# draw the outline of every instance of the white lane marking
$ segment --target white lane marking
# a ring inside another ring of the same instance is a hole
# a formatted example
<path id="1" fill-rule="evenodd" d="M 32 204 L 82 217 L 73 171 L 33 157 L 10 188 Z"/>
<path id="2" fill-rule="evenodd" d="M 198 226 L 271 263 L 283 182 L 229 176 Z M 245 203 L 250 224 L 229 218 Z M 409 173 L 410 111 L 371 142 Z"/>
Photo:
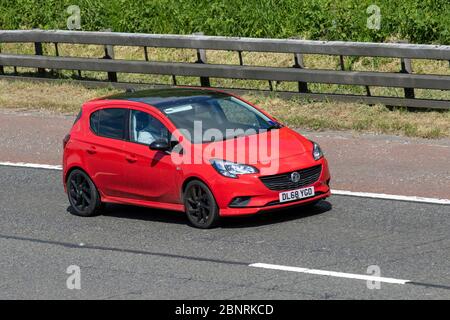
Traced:
<path id="1" fill-rule="evenodd" d="M 391 200 L 405 201 L 414 202 L 428 203 L 437 204 L 443 204 L 450 205 L 450 199 L 426 198 L 427 197 L 409 196 L 395 195 L 378 193 L 358 192 L 349 191 L 341 190 L 335 190 L 331 190 L 332 194 L 336 195 L 353 196 L 358 197 L 371 198 Z"/>
<path id="2" fill-rule="evenodd" d="M 20 162 L 0 162 L 0 165 L 3 166 L 21 167 L 32 168 L 40 169 L 57 170 L 62 170 L 62 166 L 60 165 L 37 164 Z"/>
<path id="3" fill-rule="evenodd" d="M 268 269 L 286 271 L 302 273 L 310 274 L 344 278 L 361 280 L 370 281 L 375 281 L 387 283 L 398 284 L 405 284 L 412 281 L 410 280 L 406 280 L 391 278 L 374 276 L 348 273 L 339 272 L 314 269 L 295 267 L 279 265 L 260 263 L 255 263 L 248 265 L 251 267 L 261 268 Z"/>
<path id="4" fill-rule="evenodd" d="M 392 200 L 427 203 L 436 204 L 441 204 L 450 205 L 450 199 L 427 198 L 423 197 L 413 196 L 408 196 L 385 194 L 377 193 L 361 192 L 357 192 L 342 190 L 338 190 L 332 189 L 331 193 L 335 195 L 339 195 L 379 199 Z M 41 169 L 56 170 L 62 170 L 62 165 L 35 164 L 31 163 L 15 162 L 0 162 L 0 166 L 4 166 L 21 167 Z"/>

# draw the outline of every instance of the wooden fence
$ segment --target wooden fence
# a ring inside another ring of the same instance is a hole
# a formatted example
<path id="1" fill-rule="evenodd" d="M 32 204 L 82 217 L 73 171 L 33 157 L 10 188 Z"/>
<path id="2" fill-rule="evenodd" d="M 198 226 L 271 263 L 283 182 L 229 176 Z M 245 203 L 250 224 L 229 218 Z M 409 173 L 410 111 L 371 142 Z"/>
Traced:
<path id="1" fill-rule="evenodd" d="M 272 82 L 297 82 L 296 91 L 279 91 L 279 95 L 300 97 L 319 100 L 327 99 L 354 102 L 358 101 L 371 104 L 379 103 L 388 105 L 424 108 L 450 109 L 450 100 L 432 99 L 419 99 L 415 97 L 415 89 L 450 90 L 450 75 L 422 74 L 413 73 L 411 66 L 411 59 L 441 60 L 450 61 L 450 46 L 428 45 L 418 45 L 403 43 L 362 43 L 350 42 L 271 39 L 241 38 L 194 35 L 164 35 L 103 32 L 24 30 L 0 30 L 0 44 L 5 43 L 34 43 L 34 54 L 25 55 L 21 54 L 0 53 L 0 78 L 11 79 L 21 78 L 18 73 L 6 74 L 3 66 L 36 68 L 37 72 L 33 80 L 43 80 L 46 76 L 46 69 L 63 70 L 96 71 L 108 73 L 108 85 L 132 87 L 136 84 L 118 82 L 117 73 L 129 73 L 163 75 L 171 75 L 175 84 L 177 76 L 198 77 L 200 86 L 211 86 L 210 78 L 261 80 L 268 81 L 269 88 L 263 92 L 273 91 Z M 399 72 L 354 71 L 345 69 L 344 60 L 345 56 L 372 57 L 387 57 L 399 59 Z M 196 49 L 197 54 L 196 63 L 151 61 L 147 51 L 147 47 Z M 282 67 L 246 65 L 241 52 L 263 52 L 292 54 L 292 67 Z M 105 46 L 105 56 L 96 58 L 59 56 L 58 43 L 77 44 L 91 44 Z M 311 69 L 303 64 L 303 54 L 335 55 L 340 57 L 340 70 Z M 310 83 L 362 86 L 366 88 L 364 95 L 311 92 L 309 87 Z M 208 50 L 222 50 L 235 52 L 239 57 L 239 64 L 212 64 L 207 61 Z M 114 59 L 114 46 L 137 46 L 143 48 L 143 60 Z M 380 96 L 372 95 L 370 87 L 384 87 L 403 88 L 404 97 Z M 43 55 L 42 43 L 54 43 L 56 56 Z M 105 85 L 105 82 L 87 81 L 79 80 L 89 85 Z M 225 88 L 240 92 L 249 90 L 240 88 Z"/>

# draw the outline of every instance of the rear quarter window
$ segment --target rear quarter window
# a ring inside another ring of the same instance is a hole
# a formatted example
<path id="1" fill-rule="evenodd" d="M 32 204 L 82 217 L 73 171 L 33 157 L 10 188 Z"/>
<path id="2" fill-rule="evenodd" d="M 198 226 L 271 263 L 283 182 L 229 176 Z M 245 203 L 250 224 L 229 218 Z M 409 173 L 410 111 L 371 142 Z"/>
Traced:
<path id="1" fill-rule="evenodd" d="M 92 131 L 96 134 L 98 134 L 98 129 L 99 115 L 99 111 L 95 111 L 97 112 L 92 113 L 90 117 L 90 127 Z"/>
<path id="2" fill-rule="evenodd" d="M 99 110 L 91 114 L 90 121 L 90 127 L 94 133 L 100 136 L 116 139 L 125 139 L 126 137 L 127 126 L 126 125 L 128 118 L 128 110 L 120 108 L 110 108 Z"/>

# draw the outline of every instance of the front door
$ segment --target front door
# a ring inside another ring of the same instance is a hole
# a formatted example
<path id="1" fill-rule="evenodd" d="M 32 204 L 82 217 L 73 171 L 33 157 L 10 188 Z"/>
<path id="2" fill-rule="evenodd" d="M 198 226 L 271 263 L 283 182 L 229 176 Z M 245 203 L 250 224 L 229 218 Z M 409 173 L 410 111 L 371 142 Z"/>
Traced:
<path id="1" fill-rule="evenodd" d="M 127 182 L 126 193 L 126 197 L 139 200 L 156 202 L 171 203 L 180 203 L 178 180 L 178 173 L 176 167 L 172 162 L 170 153 L 152 150 L 148 147 L 151 143 L 157 140 L 170 140 L 170 134 L 167 128 L 157 119 L 148 113 L 143 111 L 135 110 L 130 110 L 130 118 L 129 122 L 130 136 L 129 142 L 125 142 L 124 150 L 126 154 L 124 173 L 124 178 Z"/>

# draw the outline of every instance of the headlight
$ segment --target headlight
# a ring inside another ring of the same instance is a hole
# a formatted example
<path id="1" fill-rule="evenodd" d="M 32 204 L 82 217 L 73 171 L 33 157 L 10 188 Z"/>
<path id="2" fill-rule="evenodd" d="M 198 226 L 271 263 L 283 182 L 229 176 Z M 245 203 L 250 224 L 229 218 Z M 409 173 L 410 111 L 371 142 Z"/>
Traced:
<path id="1" fill-rule="evenodd" d="M 258 169 L 252 166 L 248 165 L 240 164 L 227 161 L 218 159 L 212 159 L 214 160 L 210 160 L 210 161 L 212 165 L 218 172 L 224 176 L 232 178 L 237 178 L 238 176 L 236 175 L 244 174 L 248 174 L 259 173 Z"/>
<path id="2" fill-rule="evenodd" d="M 316 142 L 312 141 L 311 141 L 313 145 L 313 149 L 312 153 L 313 157 L 316 161 L 323 157 L 323 153 L 320 147 Z"/>

